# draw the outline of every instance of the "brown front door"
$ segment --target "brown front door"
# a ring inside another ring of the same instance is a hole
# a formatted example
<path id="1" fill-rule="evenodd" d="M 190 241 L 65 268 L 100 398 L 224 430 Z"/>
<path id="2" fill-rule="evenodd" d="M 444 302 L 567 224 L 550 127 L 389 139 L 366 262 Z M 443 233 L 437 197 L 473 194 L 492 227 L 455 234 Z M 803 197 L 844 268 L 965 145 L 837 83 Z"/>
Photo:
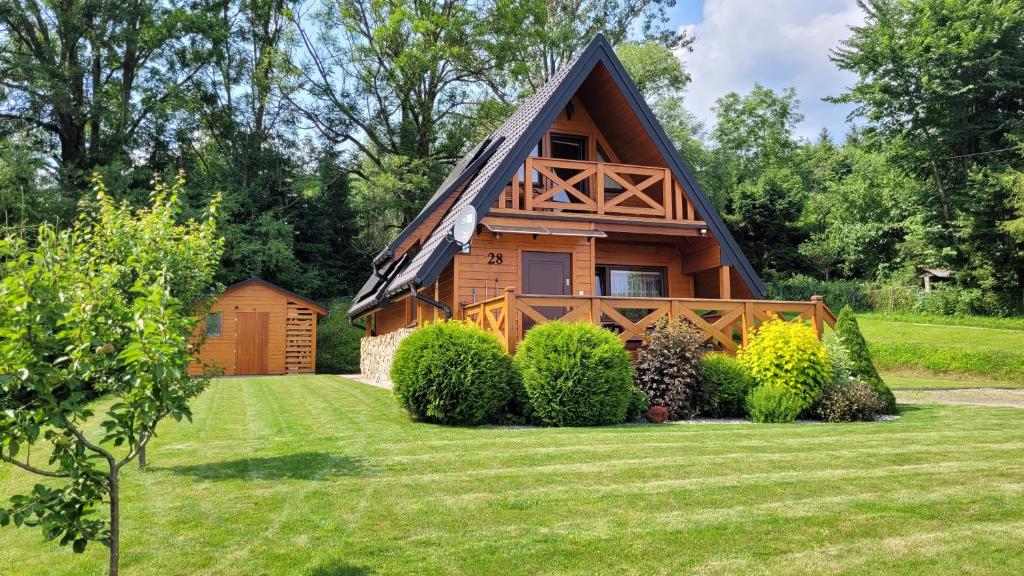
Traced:
<path id="1" fill-rule="evenodd" d="M 236 351 L 236 374 L 245 375 L 266 374 L 268 370 L 268 347 L 269 337 L 267 312 L 238 312 Z"/>
<path id="2" fill-rule="evenodd" d="M 527 294 L 558 295 L 571 295 L 571 253 L 523 252 L 522 260 L 522 293 Z M 539 313 L 550 319 L 556 319 L 564 315 L 567 310 L 563 307 L 535 307 Z M 534 321 L 524 315 L 523 322 L 523 333 L 534 325 Z"/>

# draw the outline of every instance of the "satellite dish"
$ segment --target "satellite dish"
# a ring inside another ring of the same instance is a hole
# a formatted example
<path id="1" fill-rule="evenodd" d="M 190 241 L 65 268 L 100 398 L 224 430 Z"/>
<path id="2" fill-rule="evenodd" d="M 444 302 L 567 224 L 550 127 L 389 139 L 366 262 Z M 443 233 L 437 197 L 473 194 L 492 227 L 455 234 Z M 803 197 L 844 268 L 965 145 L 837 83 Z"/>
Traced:
<path id="1" fill-rule="evenodd" d="M 461 245 L 467 245 L 471 239 L 475 231 L 477 223 L 477 213 L 475 207 L 468 205 L 459 211 L 452 229 L 452 235 L 455 241 Z"/>

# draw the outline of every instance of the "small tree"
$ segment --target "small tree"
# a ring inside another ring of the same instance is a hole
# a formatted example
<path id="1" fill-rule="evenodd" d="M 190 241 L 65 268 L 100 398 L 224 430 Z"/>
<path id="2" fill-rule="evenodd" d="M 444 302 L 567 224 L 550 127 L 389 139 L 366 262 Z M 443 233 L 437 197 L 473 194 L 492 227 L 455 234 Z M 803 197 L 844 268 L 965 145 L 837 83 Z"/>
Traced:
<path id="1" fill-rule="evenodd" d="M 859 380 L 872 386 L 885 403 L 885 413 L 890 414 L 895 413 L 896 407 L 895 397 L 879 374 L 872 361 L 868 346 L 861 332 L 853 310 L 848 306 L 844 306 L 838 315 L 835 327 L 835 332 L 841 343 L 848 353 L 850 365 L 850 373 Z"/>
<path id="2" fill-rule="evenodd" d="M 82 552 L 91 540 L 109 547 L 109 575 L 118 574 L 120 531 L 119 471 L 143 452 L 163 418 L 191 418 L 188 402 L 205 387 L 205 379 L 190 380 L 187 369 L 195 350 L 190 341 L 197 322 L 194 302 L 211 286 L 222 243 L 216 236 L 212 205 L 206 221 L 179 224 L 177 192 L 183 182 L 180 178 L 171 188 L 157 183 L 150 208 L 135 211 L 111 200 L 96 179 L 96 203 L 83 206 L 83 217 L 71 230 L 57 231 L 47 224 L 40 227 L 33 245 L 12 236 L 0 240 L 0 398 L 7 397 L 0 416 L 0 461 L 49 480 L 48 484 L 37 484 L 30 493 L 11 496 L 8 507 L 0 508 L 0 525 L 39 526 L 45 537 Z M 91 401 L 99 393 L 113 400 L 101 415 L 95 415 Z M 90 515 L 105 501 L 109 507 L 109 520 L 96 519 Z M 98 421 L 102 432 L 91 438 L 84 424 Z"/>

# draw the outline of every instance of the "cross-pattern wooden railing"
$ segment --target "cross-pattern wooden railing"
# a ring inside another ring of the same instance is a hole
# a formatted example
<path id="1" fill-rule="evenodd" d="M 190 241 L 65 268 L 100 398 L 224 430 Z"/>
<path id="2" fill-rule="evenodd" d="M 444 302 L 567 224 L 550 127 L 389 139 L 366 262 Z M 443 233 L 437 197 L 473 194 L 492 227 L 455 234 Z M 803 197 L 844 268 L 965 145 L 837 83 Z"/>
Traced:
<path id="1" fill-rule="evenodd" d="M 531 325 L 556 320 L 593 322 L 618 333 L 621 341 L 643 339 L 661 317 L 684 318 L 702 330 L 707 342 L 729 353 L 736 353 L 741 342 L 745 344 L 751 329 L 771 318 L 794 320 L 798 318 L 810 323 L 821 339 L 826 325 L 834 327 L 836 319 L 820 297 L 815 296 L 809 301 L 728 300 L 685 298 L 639 298 L 519 295 L 509 288 L 502 295 L 463 307 L 463 317 L 497 336 L 507 351 L 513 351 L 522 337 L 524 323 Z"/>
<path id="2" fill-rule="evenodd" d="M 681 185 L 673 179 L 671 171 L 665 168 L 538 157 L 528 157 L 497 202 L 497 208 L 530 211 L 553 211 L 656 218 L 675 220 L 696 220 L 697 216 L 692 204 L 683 192 Z"/>

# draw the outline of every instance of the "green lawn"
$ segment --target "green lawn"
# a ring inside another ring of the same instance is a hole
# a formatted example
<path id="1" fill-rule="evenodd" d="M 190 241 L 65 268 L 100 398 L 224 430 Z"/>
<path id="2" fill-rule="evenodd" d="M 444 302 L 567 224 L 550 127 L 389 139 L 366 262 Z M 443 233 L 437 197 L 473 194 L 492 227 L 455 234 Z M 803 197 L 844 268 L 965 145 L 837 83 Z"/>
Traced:
<path id="1" fill-rule="evenodd" d="M 736 574 L 740 573 L 1019 574 L 1024 571 L 1024 411 L 1011 408 L 912 406 L 897 421 L 839 425 L 688 424 L 581 429 L 447 428 L 408 422 L 388 392 L 331 376 L 220 380 L 195 403 L 195 424 L 168 424 L 150 450 L 151 471 L 128 471 L 124 487 L 125 575 L 288 574 L 325 576 L 383 574 Z M 0 572 L 6 575 L 101 575 L 105 550 L 93 546 L 82 556 L 41 541 L 37 530 L 0 528 Z M 0 467 L 0 491 L 5 496 L 36 481 Z"/>
<path id="2" fill-rule="evenodd" d="M 1024 382 L 1017 381 L 995 380 L 962 376 L 952 376 L 900 372 L 896 373 L 885 373 L 884 379 L 891 389 L 932 389 L 936 390 L 947 389 L 993 388 L 1000 388 L 1015 389 L 1024 388 Z"/>
<path id="3" fill-rule="evenodd" d="M 877 367 L 884 372 L 904 372 L 944 374 L 968 379 L 996 381 L 1008 386 L 1024 386 L 1024 330 L 1011 328 L 1017 319 L 1004 319 L 1003 327 L 968 325 L 941 325 L 936 317 L 891 317 L 875 314 L 861 314 L 858 318 L 861 329 L 868 343 Z M 983 323 L 969 319 L 950 320 L 976 324 Z"/>

